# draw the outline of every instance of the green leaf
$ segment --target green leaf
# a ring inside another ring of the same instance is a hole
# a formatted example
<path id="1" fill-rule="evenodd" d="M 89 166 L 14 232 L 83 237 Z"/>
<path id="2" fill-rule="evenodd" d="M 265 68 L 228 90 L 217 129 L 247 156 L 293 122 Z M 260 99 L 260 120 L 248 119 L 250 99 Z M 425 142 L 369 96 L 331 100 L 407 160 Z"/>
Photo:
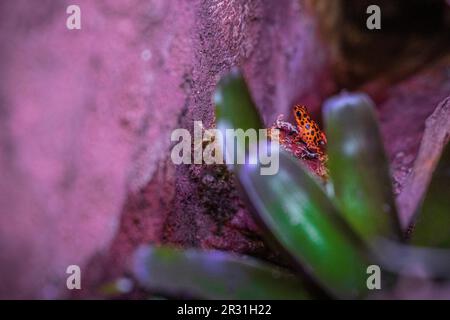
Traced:
<path id="1" fill-rule="evenodd" d="M 450 279 L 450 250 L 441 248 L 420 246 L 416 247 L 409 244 L 386 240 L 377 241 L 378 248 L 382 253 L 379 261 L 383 270 L 391 272 L 391 274 L 399 274 L 403 277 L 413 277 L 419 279 L 433 279 L 446 280 Z M 385 286 L 386 280 L 386 276 L 383 279 L 383 286 Z"/>
<path id="2" fill-rule="evenodd" d="M 136 252 L 134 262 L 134 274 L 139 283 L 148 289 L 171 296 L 182 296 L 207 299 L 305 299 L 310 297 L 304 290 L 302 284 L 296 277 L 276 267 L 259 261 L 253 258 L 217 251 L 202 251 L 194 249 L 182 250 L 166 247 L 157 247 L 147 246 L 141 248 Z"/>
<path id="3" fill-rule="evenodd" d="M 327 101 L 325 105 L 324 115 L 328 142 L 328 149 L 330 177 L 336 202 L 344 217 L 358 234 L 367 241 L 372 241 L 376 237 L 384 237 L 399 240 L 401 233 L 393 195 L 389 169 L 384 150 L 372 102 L 365 94 L 343 94 Z"/>
<path id="4" fill-rule="evenodd" d="M 413 231 L 411 240 L 414 245 L 421 246 L 430 246 L 444 248 L 450 248 L 450 144 L 447 144 L 433 174 L 432 178 L 422 204 L 416 217 L 415 227 Z"/>
<path id="5" fill-rule="evenodd" d="M 239 128 L 244 130 L 251 129 L 255 129 L 256 130 L 264 128 L 262 121 L 250 93 L 247 85 L 241 73 L 237 70 L 234 70 L 220 79 L 214 97 L 214 101 L 216 109 L 216 122 L 218 127 L 221 126 L 226 129 L 235 129 Z"/>
<path id="6" fill-rule="evenodd" d="M 257 138 L 259 134 L 259 130 L 264 128 L 262 121 L 250 94 L 248 87 L 241 73 L 237 70 L 234 70 L 223 77 L 218 84 L 216 90 L 214 97 L 216 116 L 216 126 L 222 135 L 223 139 L 221 148 L 227 164 L 231 165 L 237 171 L 249 156 L 255 149 L 257 145 L 253 143 Z M 234 135 L 228 137 L 228 132 Z M 253 140 L 249 137 L 254 136 Z"/>
<path id="7" fill-rule="evenodd" d="M 133 282 L 129 279 L 124 277 L 122 277 L 106 283 L 99 287 L 99 293 L 106 297 L 117 297 L 121 295 L 126 294 L 132 291 L 134 286 Z"/>
<path id="8" fill-rule="evenodd" d="M 265 226 L 268 231 L 265 236 L 282 247 L 296 263 L 324 288 L 329 293 L 339 298 L 354 298 L 364 296 L 367 289 L 366 285 L 368 260 L 362 253 L 361 244 L 347 227 L 339 216 L 336 209 L 316 180 L 308 174 L 298 161 L 282 151 L 279 155 L 280 166 L 278 173 L 274 175 L 260 175 L 259 165 L 255 166 L 247 165 L 237 174 L 239 183 L 253 208 L 259 221 Z"/>

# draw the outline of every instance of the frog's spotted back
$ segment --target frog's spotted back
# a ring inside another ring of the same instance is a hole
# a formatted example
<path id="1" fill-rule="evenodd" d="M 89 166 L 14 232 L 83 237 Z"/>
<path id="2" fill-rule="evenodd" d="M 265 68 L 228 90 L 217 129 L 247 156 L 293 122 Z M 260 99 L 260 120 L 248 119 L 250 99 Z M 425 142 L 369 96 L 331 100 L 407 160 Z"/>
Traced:
<path id="1" fill-rule="evenodd" d="M 294 115 L 299 131 L 299 135 L 302 141 L 304 141 L 310 150 L 316 152 L 322 152 L 323 147 L 325 146 L 327 142 L 325 134 L 322 132 L 316 122 L 312 120 L 305 106 L 297 105 L 293 108 Z"/>

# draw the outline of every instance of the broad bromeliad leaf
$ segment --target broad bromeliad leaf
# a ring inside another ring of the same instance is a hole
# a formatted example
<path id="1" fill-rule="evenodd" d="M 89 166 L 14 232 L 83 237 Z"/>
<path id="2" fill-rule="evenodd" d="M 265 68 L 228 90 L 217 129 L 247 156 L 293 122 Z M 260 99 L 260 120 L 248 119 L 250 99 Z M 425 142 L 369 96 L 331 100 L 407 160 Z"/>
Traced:
<path id="1" fill-rule="evenodd" d="M 255 129 L 256 130 L 264 128 L 261 118 L 258 112 L 254 107 L 254 103 L 245 80 L 240 72 L 236 69 L 222 77 L 217 86 L 214 98 L 216 117 L 217 121 L 216 122 L 218 127 L 223 126 L 224 128 L 235 129 L 239 128 L 244 130 L 251 129 Z"/>
<path id="2" fill-rule="evenodd" d="M 340 298 L 364 296 L 367 289 L 366 285 L 368 260 L 361 252 L 358 241 L 340 218 L 335 208 L 319 185 L 298 163 L 285 153 L 272 150 L 273 155 L 278 156 L 280 164 L 278 173 L 274 175 L 261 175 L 261 165 L 234 166 L 233 168 L 244 194 L 256 213 L 256 217 L 267 230 L 266 237 L 276 241 L 299 267 L 305 271 L 329 293 Z M 261 121 L 244 80 L 239 73 L 234 72 L 221 80 L 218 85 L 215 98 L 217 127 L 229 129 L 258 129 L 262 127 Z M 238 144 L 238 148 L 244 148 L 250 154 L 253 150 Z M 252 158 L 256 157 L 253 153 Z"/>
<path id="3" fill-rule="evenodd" d="M 412 244 L 419 246 L 446 248 L 450 248 L 450 144 L 447 144 L 437 165 L 434 172 L 426 194 L 422 204 L 419 208 L 415 218 L 415 225 L 411 239 Z"/>
<path id="4" fill-rule="evenodd" d="M 374 111 L 373 104 L 367 96 L 362 94 L 343 94 L 327 101 L 325 105 L 324 116 L 328 141 L 328 149 L 330 177 L 336 202 L 344 217 L 363 239 L 370 241 L 377 237 L 383 237 L 391 239 L 400 239 L 401 232 L 393 196 L 389 168 L 384 151 Z"/>
<path id="5" fill-rule="evenodd" d="M 308 299 L 309 295 L 305 291 L 301 282 L 293 275 L 277 267 L 264 263 L 252 258 L 216 251 L 207 251 L 192 249 L 182 250 L 166 247 L 158 247 L 146 246 L 139 249 L 135 255 L 133 271 L 135 276 L 140 284 L 151 291 L 171 296 L 210 299 Z"/>
<path id="6" fill-rule="evenodd" d="M 383 254 L 379 256 L 379 260 L 384 270 L 389 271 L 394 274 L 400 274 L 403 276 L 410 276 L 419 279 L 433 279 L 446 280 L 450 279 L 450 250 L 446 249 L 431 247 L 417 247 L 398 242 L 383 239 L 377 242 L 378 249 L 382 250 Z"/>
<path id="7" fill-rule="evenodd" d="M 366 283 L 367 277 L 368 257 L 363 254 L 363 246 L 346 226 L 339 216 L 336 209 L 316 180 L 308 174 L 298 162 L 284 152 L 280 152 L 279 157 L 280 163 L 279 172 L 274 175 L 260 175 L 259 166 L 252 166 L 248 165 L 238 173 L 239 183 L 255 212 L 257 218 L 267 230 L 268 240 L 281 246 L 290 257 L 302 270 L 306 272 L 329 293 L 338 298 L 353 298 L 365 296 L 367 290 Z"/>
<path id="8" fill-rule="evenodd" d="M 241 167 L 238 160 L 241 156 L 245 157 L 248 155 L 250 148 L 256 146 L 244 137 L 247 130 L 253 130 L 257 136 L 258 130 L 264 128 L 260 115 L 254 107 L 254 103 L 245 81 L 239 70 L 236 69 L 223 77 L 218 84 L 214 97 L 216 120 L 216 125 L 226 141 L 226 131 L 231 130 L 239 130 L 242 134 L 243 139 L 233 138 L 235 145 L 230 147 L 227 140 L 227 144 L 222 146 L 222 153 L 227 159 L 227 164 L 233 164 L 234 170 L 239 170 Z"/>

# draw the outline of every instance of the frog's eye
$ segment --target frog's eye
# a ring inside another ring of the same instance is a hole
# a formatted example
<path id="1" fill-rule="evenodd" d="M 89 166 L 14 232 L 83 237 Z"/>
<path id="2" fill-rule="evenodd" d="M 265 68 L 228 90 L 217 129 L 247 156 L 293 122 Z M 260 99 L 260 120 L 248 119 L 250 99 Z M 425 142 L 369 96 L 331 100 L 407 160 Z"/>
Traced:
<path id="1" fill-rule="evenodd" d="M 297 111 L 296 114 L 298 118 L 301 118 L 302 115 L 300 111 Z"/>

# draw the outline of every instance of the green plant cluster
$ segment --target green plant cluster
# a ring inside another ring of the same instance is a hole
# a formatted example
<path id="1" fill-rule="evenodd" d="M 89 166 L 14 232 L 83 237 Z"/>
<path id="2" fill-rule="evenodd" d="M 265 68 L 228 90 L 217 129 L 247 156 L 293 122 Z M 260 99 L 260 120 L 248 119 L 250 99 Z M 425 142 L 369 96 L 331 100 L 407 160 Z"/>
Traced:
<path id="1" fill-rule="evenodd" d="M 230 253 L 192 249 L 183 250 L 166 247 L 146 246 L 137 252 L 134 263 L 134 275 L 140 284 L 152 291 L 172 297 L 189 297 L 211 299 L 309 299 L 317 297 L 315 290 L 311 290 L 311 283 L 328 297 L 340 299 L 355 298 L 367 298 L 370 293 L 367 284 L 369 265 L 379 265 L 382 271 L 383 290 L 390 290 L 403 270 L 396 270 L 395 264 L 402 266 L 403 252 L 415 252 L 413 248 L 439 248 L 440 259 L 449 262 L 450 229 L 450 147 L 445 149 L 415 216 L 415 229 L 410 240 L 405 240 L 399 224 L 391 183 L 389 168 L 384 151 L 372 102 L 367 96 L 359 94 L 343 94 L 326 102 L 324 109 L 325 130 L 328 138 L 328 153 L 329 181 L 326 186 L 316 180 L 295 158 L 281 150 L 279 154 L 280 165 L 278 174 L 267 176 L 261 175 L 258 166 L 242 165 L 231 167 L 244 197 L 260 225 L 264 228 L 267 242 L 276 251 L 282 253 L 293 266 L 289 271 L 253 258 Z M 217 87 L 215 104 L 217 128 L 232 128 L 264 128 L 242 75 L 235 71 L 222 78 Z M 429 273 L 428 278 L 449 276 L 432 274 L 437 268 L 428 261 L 426 254 L 409 260 L 421 264 Z M 386 242 L 389 248 L 395 247 L 399 251 L 386 250 Z"/>

